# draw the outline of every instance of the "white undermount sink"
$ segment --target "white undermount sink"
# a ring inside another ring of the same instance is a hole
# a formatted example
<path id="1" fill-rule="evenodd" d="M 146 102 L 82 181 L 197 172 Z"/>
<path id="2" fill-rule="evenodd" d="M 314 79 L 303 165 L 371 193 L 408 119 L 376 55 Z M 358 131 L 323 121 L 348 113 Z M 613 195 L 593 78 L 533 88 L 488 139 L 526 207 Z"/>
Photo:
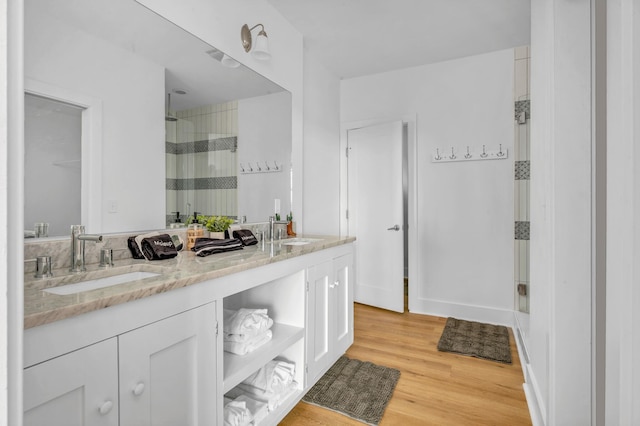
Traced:
<path id="1" fill-rule="evenodd" d="M 322 239 L 310 238 L 288 238 L 290 239 L 281 240 L 281 244 L 284 245 L 294 245 L 292 246 L 300 245 L 304 245 L 315 242 L 319 241 Z"/>
<path id="2" fill-rule="evenodd" d="M 129 272 L 102 278 L 98 278 L 79 282 L 78 283 L 68 284 L 48 288 L 43 290 L 46 292 L 58 295 L 68 295 L 117 285 L 152 277 L 159 276 L 159 273 L 138 271 L 134 272 Z"/>

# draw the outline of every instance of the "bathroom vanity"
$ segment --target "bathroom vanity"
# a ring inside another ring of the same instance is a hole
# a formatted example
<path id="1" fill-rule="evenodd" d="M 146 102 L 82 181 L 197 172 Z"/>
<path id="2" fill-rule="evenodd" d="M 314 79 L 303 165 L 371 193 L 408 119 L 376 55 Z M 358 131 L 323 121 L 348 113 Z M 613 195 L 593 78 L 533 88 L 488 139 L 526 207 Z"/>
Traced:
<path id="1" fill-rule="evenodd" d="M 192 252 L 181 252 L 177 258 L 155 262 L 121 258 L 113 268 L 101 269 L 89 264 L 85 274 L 72 274 L 57 270 L 51 279 L 35 279 L 25 275 L 24 392 L 24 424 L 70 425 L 75 424 L 108 425 L 223 425 L 223 395 L 275 357 L 295 363 L 296 390 L 259 424 L 277 424 L 299 401 L 305 393 L 353 342 L 353 238 L 319 237 L 260 243 L 237 251 L 197 258 Z M 243 356 L 223 352 L 223 309 L 243 308 L 266 308 L 274 321 L 272 341 Z M 49 294 L 47 288 L 134 272 L 148 272 L 156 275 L 92 290 L 80 289 L 67 295 Z"/>

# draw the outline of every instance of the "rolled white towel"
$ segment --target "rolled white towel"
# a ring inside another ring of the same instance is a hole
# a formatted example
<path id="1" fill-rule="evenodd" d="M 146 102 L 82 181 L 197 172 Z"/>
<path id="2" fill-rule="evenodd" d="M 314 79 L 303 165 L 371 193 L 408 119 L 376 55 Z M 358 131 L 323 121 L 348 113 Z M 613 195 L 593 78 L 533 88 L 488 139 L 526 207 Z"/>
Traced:
<path id="1" fill-rule="evenodd" d="M 224 339 L 230 341 L 237 341 L 239 342 L 248 340 L 265 331 L 271 328 L 273 321 L 268 315 L 268 309 L 250 309 L 242 308 L 236 311 L 224 309 L 224 319 L 223 330 L 225 334 Z"/>

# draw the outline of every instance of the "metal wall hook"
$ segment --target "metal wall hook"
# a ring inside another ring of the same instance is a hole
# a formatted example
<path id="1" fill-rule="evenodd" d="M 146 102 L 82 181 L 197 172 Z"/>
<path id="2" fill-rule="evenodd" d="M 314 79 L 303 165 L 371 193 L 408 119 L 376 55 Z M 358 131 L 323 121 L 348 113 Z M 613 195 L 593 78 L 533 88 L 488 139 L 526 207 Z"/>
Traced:
<path id="1" fill-rule="evenodd" d="M 436 155 L 435 159 L 437 160 L 441 160 L 442 158 L 439 153 L 439 149 L 437 147 L 436 151 Z"/>
<path id="2" fill-rule="evenodd" d="M 239 163 L 239 164 L 241 171 L 241 172 L 245 172 L 245 171 L 244 167 L 242 163 Z"/>
<path id="3" fill-rule="evenodd" d="M 271 169 L 269 166 L 267 161 L 265 161 L 265 166 L 267 171 L 270 171 Z"/>
<path id="4" fill-rule="evenodd" d="M 457 158 L 454 152 L 454 148 L 452 146 L 451 151 L 451 156 L 450 154 L 449 159 L 453 159 Z"/>
<path id="5" fill-rule="evenodd" d="M 463 156 L 467 159 L 471 158 L 473 156 L 470 154 L 470 150 L 468 145 L 467 147 L 467 150 L 465 155 Z"/>
<path id="6" fill-rule="evenodd" d="M 259 162 L 256 162 L 257 171 L 262 171 L 262 169 L 259 164 Z"/>
<path id="7" fill-rule="evenodd" d="M 483 146 L 483 151 L 480 155 L 480 157 L 485 158 L 489 155 L 486 152 L 486 148 L 484 144 Z"/>
<path id="8" fill-rule="evenodd" d="M 278 166 L 276 161 L 274 160 L 275 171 L 276 170 L 280 170 L 280 167 Z"/>
<path id="9" fill-rule="evenodd" d="M 249 169 L 249 171 L 253 172 L 253 166 L 252 168 L 251 163 L 248 163 Z"/>
<path id="10" fill-rule="evenodd" d="M 499 157 L 503 157 L 505 154 L 502 150 L 502 144 L 499 144 L 499 151 L 496 155 Z"/>

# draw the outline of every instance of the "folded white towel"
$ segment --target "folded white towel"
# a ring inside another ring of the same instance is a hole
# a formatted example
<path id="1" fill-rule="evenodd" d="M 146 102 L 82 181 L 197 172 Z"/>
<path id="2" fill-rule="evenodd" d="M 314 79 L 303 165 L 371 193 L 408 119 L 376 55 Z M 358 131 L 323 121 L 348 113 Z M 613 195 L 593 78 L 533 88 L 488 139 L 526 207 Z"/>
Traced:
<path id="1" fill-rule="evenodd" d="M 237 401 L 245 402 L 247 408 L 251 413 L 253 420 L 254 424 L 259 424 L 267 416 L 269 412 L 267 402 L 259 401 L 247 395 L 243 394 L 236 398 L 236 402 Z"/>
<path id="2" fill-rule="evenodd" d="M 253 417 L 250 411 L 247 407 L 245 401 L 240 401 L 234 400 L 224 405 L 224 424 L 227 426 L 242 426 L 249 425 L 253 421 Z"/>
<path id="3" fill-rule="evenodd" d="M 265 332 L 247 341 L 241 342 L 228 341 L 224 340 L 224 351 L 232 353 L 239 355 L 244 355 L 253 351 L 270 341 L 272 338 L 272 330 L 266 330 Z"/>
<path id="4" fill-rule="evenodd" d="M 224 309 L 223 313 L 224 317 L 223 330 L 225 334 L 224 339 L 230 341 L 236 341 L 240 342 L 249 340 L 258 335 L 271 328 L 273 321 L 268 315 L 268 309 L 250 309 L 242 308 L 236 311 Z"/>
<path id="5" fill-rule="evenodd" d="M 246 395 L 256 400 L 266 403 L 269 411 L 273 411 L 283 402 L 298 390 L 298 383 L 294 380 L 292 383 L 280 392 L 276 393 L 272 392 L 266 392 L 253 386 L 242 383 L 238 384 L 235 388 L 231 389 L 226 395 L 232 398 L 237 398 L 242 395 Z"/>
<path id="6" fill-rule="evenodd" d="M 270 392 L 279 393 L 291 383 L 293 382 L 295 371 L 295 365 L 296 364 L 280 360 L 274 360 L 270 361 L 257 371 L 243 381 L 244 384 L 250 385 L 266 392 Z"/>

